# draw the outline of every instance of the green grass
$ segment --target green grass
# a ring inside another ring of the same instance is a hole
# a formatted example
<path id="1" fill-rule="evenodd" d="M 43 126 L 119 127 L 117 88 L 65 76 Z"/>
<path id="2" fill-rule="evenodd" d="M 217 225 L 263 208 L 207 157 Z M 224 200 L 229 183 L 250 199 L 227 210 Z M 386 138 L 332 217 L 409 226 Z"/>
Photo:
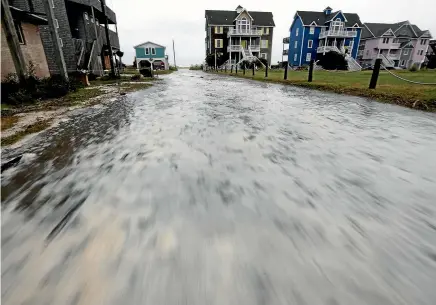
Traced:
<path id="1" fill-rule="evenodd" d="M 436 85 L 422 85 L 412 84 L 396 78 L 385 71 L 381 71 L 379 77 L 377 87 L 374 91 L 367 88 L 373 71 L 365 71 L 348 73 L 342 72 L 314 71 L 312 83 L 307 83 L 308 71 L 288 71 L 288 81 L 283 80 L 284 71 L 270 71 L 267 80 L 264 75 L 264 71 L 256 71 L 253 78 L 251 70 L 246 70 L 246 74 L 244 77 L 240 69 L 237 76 L 249 78 L 262 81 L 270 81 L 335 92 L 372 98 L 385 102 L 393 103 L 409 107 L 432 111 L 436 111 Z M 431 83 L 436 83 L 436 70 L 421 71 L 415 72 L 396 70 L 391 71 L 402 77 L 410 80 Z M 221 75 L 225 72 L 219 72 Z M 227 74 L 230 74 L 228 70 Z"/>
<path id="2" fill-rule="evenodd" d="M 123 92 L 131 92 L 136 91 L 147 88 L 152 86 L 151 84 L 143 83 L 126 83 L 120 85 L 120 91 Z"/>
<path id="3" fill-rule="evenodd" d="M 34 124 L 30 125 L 27 126 L 26 129 L 20 131 L 10 136 L 1 138 L 1 145 L 4 146 L 10 145 L 17 142 L 27 135 L 39 132 L 47 128 L 51 125 L 52 120 L 50 119 L 46 119 L 48 120 L 43 120 L 39 121 Z"/>

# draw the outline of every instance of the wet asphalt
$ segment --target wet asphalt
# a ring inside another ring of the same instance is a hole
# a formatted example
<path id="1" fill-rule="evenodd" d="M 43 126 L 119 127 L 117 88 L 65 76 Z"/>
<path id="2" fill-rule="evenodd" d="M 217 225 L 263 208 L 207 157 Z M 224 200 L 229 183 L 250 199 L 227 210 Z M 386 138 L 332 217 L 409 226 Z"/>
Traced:
<path id="1" fill-rule="evenodd" d="M 190 305 L 337 304 L 434 305 L 436 295 L 436 115 L 350 96 L 183 70 L 167 76 L 151 88 L 122 96 L 114 102 L 74 111 L 57 125 L 15 148 L 2 148 L 2 162 L 23 154 L 19 165 L 2 172 L 2 302 L 9 305 L 70 304 L 185 304 Z"/>

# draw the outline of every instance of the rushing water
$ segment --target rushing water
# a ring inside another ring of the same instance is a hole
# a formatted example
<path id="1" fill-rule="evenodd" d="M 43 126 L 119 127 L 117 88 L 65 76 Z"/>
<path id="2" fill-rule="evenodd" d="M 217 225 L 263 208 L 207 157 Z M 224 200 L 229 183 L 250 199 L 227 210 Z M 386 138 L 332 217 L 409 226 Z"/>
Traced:
<path id="1" fill-rule="evenodd" d="M 20 165 L 2 173 L 2 301 L 7 305 L 24 304 L 185 304 L 189 305 L 222 304 L 299 304 L 396 304 L 436 304 L 436 115 L 354 97 L 187 71 L 182 71 L 169 76 L 151 88 L 122 97 L 116 102 L 76 111 L 70 118 L 18 148 L 3 151 L 3 160 L 25 153 Z"/>

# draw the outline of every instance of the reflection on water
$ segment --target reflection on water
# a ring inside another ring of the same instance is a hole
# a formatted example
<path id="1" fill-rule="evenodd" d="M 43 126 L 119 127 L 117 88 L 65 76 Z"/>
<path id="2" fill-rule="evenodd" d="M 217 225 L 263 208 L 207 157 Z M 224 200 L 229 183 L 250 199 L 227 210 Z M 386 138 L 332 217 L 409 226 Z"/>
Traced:
<path id="1" fill-rule="evenodd" d="M 2 301 L 6 304 L 363 304 L 434 304 L 436 273 L 436 161 L 436 115 L 352 97 L 185 71 L 168 76 L 165 81 L 149 89 L 122 97 L 118 102 L 78 111 L 58 126 L 43 133 L 21 148 L 3 151 L 2 160 L 25 153 L 20 165 L 2 173 Z"/>

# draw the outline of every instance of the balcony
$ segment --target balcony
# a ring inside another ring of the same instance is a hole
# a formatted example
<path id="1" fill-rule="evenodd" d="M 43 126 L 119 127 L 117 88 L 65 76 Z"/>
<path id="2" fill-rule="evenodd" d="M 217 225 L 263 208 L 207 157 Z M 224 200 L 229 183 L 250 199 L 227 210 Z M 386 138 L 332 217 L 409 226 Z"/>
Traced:
<path id="1" fill-rule="evenodd" d="M 252 52 L 260 52 L 260 45 L 250 45 L 249 47 Z"/>
<path id="2" fill-rule="evenodd" d="M 260 30 L 246 30 L 236 29 L 232 29 L 228 31 L 228 37 L 231 36 L 261 36 L 261 34 L 262 34 Z"/>
<path id="3" fill-rule="evenodd" d="M 340 50 L 335 46 L 321 46 L 317 48 L 317 53 L 322 53 L 332 51 L 336 51 L 334 52 L 340 53 Z"/>
<path id="4" fill-rule="evenodd" d="M 396 54 L 391 54 L 387 55 L 388 59 L 393 60 L 399 60 L 400 58 L 400 53 Z"/>
<path id="5" fill-rule="evenodd" d="M 239 45 L 232 45 L 227 47 L 227 52 L 240 52 L 241 50 L 241 46 Z"/>
<path id="6" fill-rule="evenodd" d="M 284 49 L 286 50 L 283 50 L 282 55 L 288 55 L 289 54 L 289 50 L 288 49 Z"/>
<path id="7" fill-rule="evenodd" d="M 240 45 L 232 45 L 227 47 L 227 52 L 242 52 L 242 48 L 244 48 Z M 260 45 L 249 45 L 248 47 L 247 49 L 244 49 L 248 52 L 248 48 L 251 50 L 251 52 L 260 52 Z"/>
<path id="8" fill-rule="evenodd" d="M 109 29 L 109 37 L 112 49 L 113 48 L 119 49 L 120 48 L 119 39 L 117 33 Z M 102 25 L 99 30 L 99 37 L 100 43 L 104 44 L 105 46 L 107 43 L 105 31 L 105 29 Z"/>
<path id="9" fill-rule="evenodd" d="M 82 4 L 80 5 L 90 6 L 94 7 L 97 11 L 95 12 L 96 16 L 98 19 L 102 19 L 102 17 L 101 2 L 98 0 L 67 0 L 74 3 Z M 106 10 L 106 15 L 108 18 L 108 23 L 112 24 L 116 24 L 116 14 L 108 7 L 106 2 L 105 12 Z"/>
<path id="10" fill-rule="evenodd" d="M 352 31 L 338 30 L 329 30 L 325 31 L 321 31 L 319 37 L 321 39 L 329 37 L 345 37 L 343 38 L 350 37 L 356 37 L 357 35 L 357 31 L 353 30 Z"/>

